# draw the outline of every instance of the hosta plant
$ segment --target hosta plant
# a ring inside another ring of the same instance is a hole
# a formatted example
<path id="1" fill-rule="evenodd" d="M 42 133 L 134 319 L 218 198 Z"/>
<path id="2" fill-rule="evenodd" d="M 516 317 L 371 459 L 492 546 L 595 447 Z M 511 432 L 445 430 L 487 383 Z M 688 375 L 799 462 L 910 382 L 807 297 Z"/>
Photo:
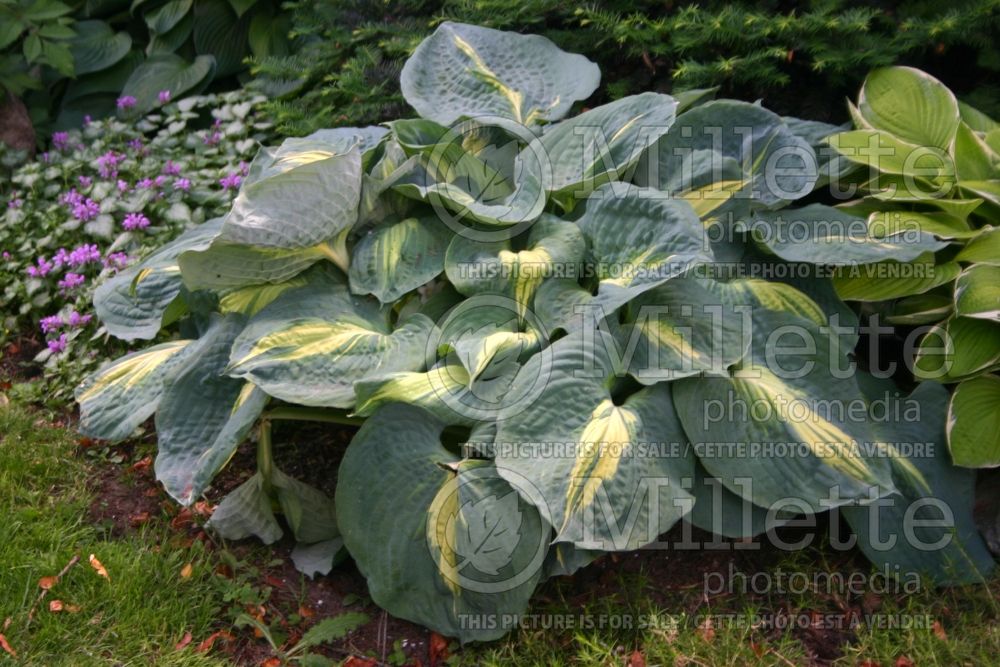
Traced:
<path id="1" fill-rule="evenodd" d="M 325 572 L 346 552 L 366 577 L 373 600 L 389 611 L 463 640 L 496 638 L 515 625 L 536 586 L 547 577 L 572 572 L 602 554 L 652 545 L 681 519 L 726 537 L 745 538 L 840 507 L 873 562 L 946 582 L 982 581 L 994 564 L 971 524 L 971 472 L 950 468 L 943 447 L 945 389 L 929 383 L 906 397 L 890 383 L 852 372 L 857 320 L 818 271 L 789 283 L 755 277 L 756 272 L 786 275 L 801 254 L 841 267 L 911 259 L 942 246 L 931 234 L 888 239 L 827 234 L 834 209 L 813 204 L 805 242 L 788 257 L 779 243 L 772 253 L 744 230 L 746 224 L 782 226 L 776 212 L 840 171 L 832 162 L 817 163 L 814 147 L 832 128 L 782 118 L 753 103 L 645 93 L 572 115 L 600 82 L 597 66 L 540 38 L 444 22 L 403 67 L 401 89 L 420 117 L 367 128 L 326 130 L 259 151 L 228 214 L 196 228 L 103 284 L 94 299 L 108 330 L 131 341 L 152 339 L 163 326 L 177 335 L 113 362 L 77 388 L 83 433 L 118 440 L 154 416 L 159 443 L 155 474 L 172 496 L 185 505 L 198 499 L 247 435 L 256 436 L 258 471 L 217 505 L 210 523 L 223 538 L 277 540 L 287 527 L 298 544 L 292 558 L 308 573 Z M 290 477 L 274 465 L 271 423 L 288 418 L 362 424 L 341 458 L 334 499 Z M 917 525 L 915 539 L 883 541 L 932 502 L 946 504 L 952 521 Z M 868 413 L 875 406 L 903 418 L 877 419 Z"/>

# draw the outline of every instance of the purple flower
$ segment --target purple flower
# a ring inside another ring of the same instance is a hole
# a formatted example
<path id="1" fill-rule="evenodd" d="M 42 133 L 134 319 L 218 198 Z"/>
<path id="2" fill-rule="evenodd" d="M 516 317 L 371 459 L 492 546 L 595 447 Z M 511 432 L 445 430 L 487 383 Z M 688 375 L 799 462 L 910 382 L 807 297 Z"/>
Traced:
<path id="1" fill-rule="evenodd" d="M 72 212 L 74 217 L 81 221 L 87 221 L 92 219 L 100 213 L 100 205 L 92 199 L 88 198 L 86 200 L 73 205 Z"/>
<path id="2" fill-rule="evenodd" d="M 69 138 L 68 133 L 64 131 L 53 133 L 52 138 L 52 142 L 54 147 L 59 150 L 63 150 L 68 144 Z"/>
<path id="3" fill-rule="evenodd" d="M 155 187 L 160 188 L 165 184 L 166 180 L 166 176 L 162 174 L 155 177 L 154 182 Z"/>
<path id="4" fill-rule="evenodd" d="M 68 337 L 66 333 L 62 333 L 57 339 L 48 341 L 47 346 L 50 351 L 54 353 L 60 353 L 66 350 L 68 342 Z"/>
<path id="5" fill-rule="evenodd" d="M 67 324 L 72 327 L 76 328 L 84 326 L 90 322 L 92 318 L 91 314 L 82 315 L 74 310 L 68 315 Z"/>
<path id="6" fill-rule="evenodd" d="M 137 152 L 142 152 L 143 148 L 143 143 L 141 138 L 134 138 L 128 142 L 128 146 L 132 149 Z"/>
<path id="7" fill-rule="evenodd" d="M 86 279 L 84 275 L 71 272 L 67 272 L 65 275 L 57 284 L 60 289 L 63 293 L 78 287 L 84 283 Z"/>
<path id="8" fill-rule="evenodd" d="M 83 244 L 74 249 L 67 257 L 69 266 L 78 267 L 83 266 L 89 263 L 99 263 L 101 260 L 101 252 L 95 244 Z"/>
<path id="9" fill-rule="evenodd" d="M 181 167 L 170 160 L 167 160 L 163 167 L 162 172 L 165 175 L 176 176 L 181 173 Z"/>
<path id="10" fill-rule="evenodd" d="M 234 189 L 238 189 L 242 181 L 241 175 L 237 172 L 233 172 L 219 180 L 220 185 L 222 186 L 224 190 Z"/>
<path id="11" fill-rule="evenodd" d="M 104 265 L 106 268 L 110 268 L 118 270 L 127 266 L 129 259 L 126 253 L 122 252 L 115 252 L 107 255 L 104 260 Z"/>
<path id="12" fill-rule="evenodd" d="M 8 203 L 8 208 L 13 209 L 20 209 L 23 204 L 23 199 L 19 198 L 12 198 Z"/>
<path id="13" fill-rule="evenodd" d="M 152 189 L 156 186 L 153 180 L 149 178 L 144 178 L 137 182 L 136 187 L 144 189 Z"/>
<path id="14" fill-rule="evenodd" d="M 58 314 L 41 318 L 40 323 L 40 328 L 43 333 L 47 334 L 57 330 L 62 327 L 64 323 L 61 317 Z"/>
<path id="15" fill-rule="evenodd" d="M 240 161 L 239 166 L 240 171 L 243 176 L 245 176 L 248 174 L 250 165 L 244 161 Z"/>
<path id="16" fill-rule="evenodd" d="M 59 248 L 55 254 L 52 261 L 56 268 L 60 268 L 70 263 L 70 253 L 64 248 Z"/>
<path id="17" fill-rule="evenodd" d="M 150 221 L 146 216 L 141 213 L 129 213 L 125 218 L 122 224 L 126 230 L 144 229 L 150 226 Z"/>
<path id="18" fill-rule="evenodd" d="M 121 154 L 117 154 L 113 151 L 109 151 L 98 157 L 96 161 L 100 175 L 104 178 L 113 178 L 117 177 L 117 167 L 119 163 L 125 156 Z"/>
<path id="19" fill-rule="evenodd" d="M 158 94 L 158 100 L 161 104 L 165 104 L 169 102 L 171 97 L 171 94 L 169 90 L 161 90 Z"/>
<path id="20" fill-rule="evenodd" d="M 130 95 L 126 95 L 118 98 L 116 102 L 117 108 L 122 110 L 131 108 L 135 106 L 137 102 L 136 98 Z"/>
<path id="21" fill-rule="evenodd" d="M 88 114 L 84 116 L 83 121 L 83 126 L 86 127 L 90 125 L 92 121 L 92 117 Z"/>
<path id="22" fill-rule="evenodd" d="M 48 163 L 50 160 L 50 154 L 47 150 L 41 154 L 40 158 L 42 162 Z"/>
<path id="23" fill-rule="evenodd" d="M 213 131 L 211 135 L 206 135 L 203 139 L 203 143 L 206 145 L 213 146 L 219 143 L 222 137 L 221 133 L 218 131 Z"/>
<path id="24" fill-rule="evenodd" d="M 7 251 L 3 251 L 1 256 L 0 257 L 5 260 L 9 260 L 11 256 L 9 252 Z"/>
<path id="25" fill-rule="evenodd" d="M 74 188 L 67 192 L 61 195 L 60 200 L 63 204 L 71 207 L 75 205 L 83 202 L 83 196 Z"/>
<path id="26" fill-rule="evenodd" d="M 78 181 L 83 188 L 89 188 L 92 184 L 92 178 L 84 175 L 78 176 Z"/>
<path id="27" fill-rule="evenodd" d="M 48 261 L 44 256 L 39 256 L 36 261 L 37 266 L 29 266 L 27 269 L 27 273 L 33 277 L 44 277 L 55 268 L 53 263 Z"/>
<path id="28" fill-rule="evenodd" d="M 187 191 L 191 188 L 191 183 L 189 179 L 185 178 L 179 178 L 174 181 L 173 186 L 174 190 L 180 190 Z"/>
<path id="29" fill-rule="evenodd" d="M 126 181 L 119 179 L 117 182 L 117 187 L 120 193 L 124 193 L 128 190 L 130 186 Z"/>

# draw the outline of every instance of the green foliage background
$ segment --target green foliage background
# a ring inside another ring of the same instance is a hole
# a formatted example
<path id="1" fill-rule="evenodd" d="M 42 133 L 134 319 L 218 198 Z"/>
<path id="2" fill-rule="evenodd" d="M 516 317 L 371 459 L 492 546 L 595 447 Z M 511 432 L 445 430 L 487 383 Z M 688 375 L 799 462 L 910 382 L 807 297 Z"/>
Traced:
<path id="1" fill-rule="evenodd" d="M 994 116 L 1000 111 L 1000 86 L 984 82 L 1000 80 L 1000 54 L 994 37 L 1000 33 L 1000 0 L 961 0 L 946 4 L 920 0 L 901 3 L 825 1 L 809 2 L 671 2 L 601 0 L 583 5 L 552 0 L 530 0 L 514 3 L 503 0 L 337 0 L 330 2 L 295 0 L 284 5 L 293 13 L 293 37 L 300 47 L 295 55 L 262 59 L 253 64 L 254 86 L 277 99 L 268 106 L 280 132 L 302 135 L 323 127 L 375 123 L 409 113 L 398 91 L 398 75 L 402 62 L 416 46 L 443 19 L 547 36 L 565 50 L 585 54 L 601 66 L 604 85 L 592 105 L 642 91 L 674 92 L 694 88 L 720 86 L 720 96 L 762 100 L 779 113 L 839 122 L 846 121 L 844 100 L 855 95 L 865 75 L 873 68 L 895 64 L 913 65 L 940 77 L 961 97 Z"/>

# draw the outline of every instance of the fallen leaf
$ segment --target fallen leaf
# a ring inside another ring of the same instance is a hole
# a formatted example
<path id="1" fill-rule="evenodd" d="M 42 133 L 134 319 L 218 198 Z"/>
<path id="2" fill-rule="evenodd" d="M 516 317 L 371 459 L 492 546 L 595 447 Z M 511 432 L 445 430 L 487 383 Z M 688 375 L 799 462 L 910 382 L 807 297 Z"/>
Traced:
<path id="1" fill-rule="evenodd" d="M 0 647 L 2 649 L 13 657 L 17 657 L 16 651 L 11 647 L 6 638 L 3 634 L 0 634 Z"/>
<path id="2" fill-rule="evenodd" d="M 184 508 L 170 521 L 171 528 L 178 531 L 190 525 L 194 522 L 193 515 L 190 509 Z"/>
<path id="3" fill-rule="evenodd" d="M 81 611 L 81 607 L 75 604 L 65 603 L 64 606 L 64 611 L 71 613 L 77 613 Z"/>
<path id="4" fill-rule="evenodd" d="M 429 645 L 429 660 L 431 667 L 434 667 L 447 659 L 449 655 L 448 646 L 448 642 L 443 636 L 433 631 L 430 636 Z"/>
<path id="5" fill-rule="evenodd" d="M 304 618 L 310 618 L 315 615 L 315 611 L 310 607 L 303 605 L 301 605 L 298 610 L 299 615 Z"/>
<path id="6" fill-rule="evenodd" d="M 898 657 L 895 663 L 895 667 L 914 667 L 915 663 L 906 655 Z"/>
<path id="7" fill-rule="evenodd" d="M 193 638 L 192 633 L 189 631 L 184 634 L 182 638 L 175 646 L 175 650 L 179 651 L 185 648 L 192 642 Z"/>
<path id="8" fill-rule="evenodd" d="M 49 611 L 55 613 L 63 611 L 64 604 L 61 600 L 56 599 L 49 602 Z"/>
<path id="9" fill-rule="evenodd" d="M 867 659 L 859 664 L 859 667 L 881 667 L 880 663 L 873 660 Z"/>
<path id="10" fill-rule="evenodd" d="M 282 588 L 285 584 L 284 580 L 278 578 L 273 576 L 268 575 L 264 577 L 264 582 L 270 586 L 274 588 Z"/>
<path id="11" fill-rule="evenodd" d="M 280 658 L 274 657 L 262 661 L 261 667 L 280 667 L 281 663 Z"/>
<path id="12" fill-rule="evenodd" d="M 225 641 L 230 641 L 234 639 L 233 635 L 227 631 L 216 631 L 198 645 L 195 650 L 199 653 L 203 653 L 209 651 L 213 646 L 216 641 L 221 639 Z"/>
<path id="13" fill-rule="evenodd" d="M 206 517 L 210 517 L 215 508 L 207 501 L 199 501 L 194 504 L 194 513 L 200 516 Z"/>
<path id="14" fill-rule="evenodd" d="M 945 641 L 947 640 L 947 635 L 940 621 L 935 620 L 931 627 L 932 631 L 935 636 L 939 639 Z"/>
<path id="15" fill-rule="evenodd" d="M 151 456 L 147 456 L 135 463 L 130 466 L 129 469 L 131 472 L 135 472 L 142 471 L 150 467 L 153 461 Z"/>
<path id="16" fill-rule="evenodd" d="M 757 658 L 762 658 L 766 651 L 763 645 L 753 641 L 750 641 L 750 645 L 751 649 Z"/>
<path id="17" fill-rule="evenodd" d="M 129 517 L 129 521 L 132 526 L 135 527 L 142 525 L 149 521 L 150 517 L 149 512 L 144 511 Z"/>
<path id="18" fill-rule="evenodd" d="M 54 576 L 47 576 L 39 579 L 38 584 L 39 587 L 44 590 L 49 590 L 53 588 L 58 582 L 58 577 Z"/>
<path id="19" fill-rule="evenodd" d="M 93 569 L 101 576 L 110 581 L 110 578 L 107 570 L 96 557 L 94 554 L 90 554 L 89 558 L 89 562 Z"/>
<path id="20" fill-rule="evenodd" d="M 374 659 L 351 656 L 344 663 L 343 667 L 376 667 L 377 663 Z"/>
<path id="21" fill-rule="evenodd" d="M 181 579 L 187 579 L 191 577 L 193 573 L 193 563 L 188 563 L 183 566 L 180 572 Z"/>
<path id="22" fill-rule="evenodd" d="M 638 650 L 634 650 L 626 663 L 626 667 L 646 667 L 646 662 L 643 654 Z"/>

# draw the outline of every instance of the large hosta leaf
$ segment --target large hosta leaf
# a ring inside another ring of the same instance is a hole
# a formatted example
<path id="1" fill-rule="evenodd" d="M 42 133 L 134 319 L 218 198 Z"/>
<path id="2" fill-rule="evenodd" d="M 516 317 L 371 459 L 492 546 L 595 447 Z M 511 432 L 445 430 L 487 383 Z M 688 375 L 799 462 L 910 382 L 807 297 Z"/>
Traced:
<path id="1" fill-rule="evenodd" d="M 858 420 L 848 409 L 864 407 L 863 398 L 850 373 L 845 350 L 836 350 L 837 338 L 810 321 L 789 314 L 766 310 L 757 305 L 753 312 L 754 340 L 748 355 L 725 377 L 686 378 L 674 384 L 674 400 L 679 416 L 705 468 L 735 492 L 742 493 L 756 504 L 769 507 L 787 497 L 795 498 L 803 511 L 823 511 L 831 506 L 868 499 L 870 491 L 880 496 L 892 488 L 886 461 L 871 454 L 878 441 L 865 419 Z M 738 488 L 736 478 L 752 477 L 751 490 Z"/>
<path id="2" fill-rule="evenodd" d="M 582 56 L 563 52 L 545 37 L 506 32 L 446 21 L 429 37 L 420 44 L 404 66 L 400 81 L 403 95 L 422 117 L 448 125 L 462 117 L 486 115 L 502 117 L 528 126 L 558 120 L 567 113 L 574 102 L 589 97 L 600 83 L 600 72 L 597 66 Z"/>
<path id="3" fill-rule="evenodd" d="M 539 397 L 519 415 L 499 422 L 495 442 L 496 464 L 501 474 L 512 481 L 527 478 L 542 494 L 547 502 L 540 510 L 557 531 L 556 541 L 570 542 L 580 548 L 610 551 L 633 549 L 645 545 L 670 528 L 690 507 L 691 496 L 680 484 L 694 477 L 694 460 L 686 445 L 686 438 L 671 407 L 669 386 L 661 384 L 646 388 L 624 398 L 609 388 L 616 374 L 618 350 L 610 337 L 586 337 L 578 333 L 556 341 L 550 354 L 531 357 L 514 382 L 533 384 L 541 374 L 549 377 Z"/>
<path id="4" fill-rule="evenodd" d="M 225 290 L 253 285 L 286 283 L 324 258 L 338 263 L 342 260 L 331 243 L 321 243 L 306 249 L 287 249 L 263 247 L 222 242 L 217 239 L 205 249 L 186 251 L 177 258 L 184 284 L 190 289 L 216 289 Z"/>
<path id="5" fill-rule="evenodd" d="M 194 351 L 191 340 L 178 340 L 154 346 L 121 358 L 87 377 L 76 390 L 75 397 L 80 406 L 80 431 L 87 436 L 117 441 L 123 440 L 156 411 L 166 386 Z"/>
<path id="6" fill-rule="evenodd" d="M 1000 465 L 1000 379 L 995 375 L 986 375 L 965 381 L 959 384 L 952 395 L 948 413 L 947 432 L 952 459 L 956 465 L 975 468 L 982 467 L 995 467 Z"/>
<path id="7" fill-rule="evenodd" d="M 159 104 L 158 95 L 160 91 L 169 90 L 173 98 L 177 99 L 208 84 L 215 72 L 215 59 L 209 55 L 199 55 L 190 63 L 173 53 L 158 53 L 152 55 L 141 65 L 134 70 L 122 90 L 122 95 L 134 96 L 137 101 L 135 108 L 137 113 L 144 113 Z"/>
<path id="8" fill-rule="evenodd" d="M 736 190 L 730 197 L 738 213 L 753 204 L 769 207 L 803 197 L 811 191 L 818 177 L 818 167 L 815 154 L 807 142 L 792 132 L 779 116 L 754 104 L 729 100 L 719 100 L 696 107 L 680 115 L 670 129 L 657 143 L 637 173 L 636 181 L 676 194 L 709 187 L 702 195 L 719 197 L 726 183 L 734 183 Z"/>
<path id="9" fill-rule="evenodd" d="M 860 548 L 876 566 L 905 574 L 929 575 L 936 583 L 953 585 L 984 582 L 993 570 L 994 562 L 977 531 L 972 515 L 975 484 L 974 473 L 951 466 L 945 445 L 945 407 L 948 392 L 936 383 L 923 383 L 908 397 L 891 398 L 885 414 L 896 416 L 886 422 L 877 422 L 881 429 L 896 491 L 884 498 L 865 507 L 845 507 L 841 510 L 857 536 Z"/>
<path id="10" fill-rule="evenodd" d="M 496 639 L 515 625 L 541 575 L 551 531 L 531 502 L 542 500 L 529 488 L 509 485 L 488 461 L 460 460 L 440 443 L 444 424 L 412 406 L 394 405 L 385 407 L 367 421 L 351 443 L 340 466 L 336 496 L 337 519 L 345 544 L 368 583 L 371 599 L 392 614 L 427 626 L 436 631 L 465 641 Z"/>
<path id="11" fill-rule="evenodd" d="M 425 364 L 428 341 L 434 334 L 434 323 L 423 315 L 413 315 L 393 329 L 390 325 L 388 311 L 380 309 L 374 301 L 351 296 L 346 289 L 322 283 L 288 291 L 254 316 L 232 346 L 229 374 L 250 380 L 275 397 L 295 403 L 346 408 L 354 407 L 354 382 L 396 372 L 421 370 Z"/>
<path id="12" fill-rule="evenodd" d="M 188 359 L 189 365 L 174 377 L 156 412 L 158 451 L 154 466 L 157 477 L 170 495 L 187 506 L 198 498 L 221 467 L 226 463 L 261 413 L 268 399 L 266 394 L 251 384 L 223 375 L 233 342 L 245 324 L 245 318 L 236 315 L 215 318 L 206 333 L 194 343 L 196 349 Z"/>
<path id="13" fill-rule="evenodd" d="M 255 536 L 266 544 L 271 544 L 281 538 L 282 530 L 274 515 L 271 498 L 266 490 L 266 481 L 259 470 L 245 482 L 227 495 L 214 509 L 209 525 L 224 539 L 237 540 Z"/>
<path id="14" fill-rule="evenodd" d="M 943 382 L 954 382 L 973 375 L 979 374 L 1000 366 L 1000 323 L 964 317 L 955 317 L 927 331 L 921 340 L 911 369 L 916 377 Z"/>
<path id="15" fill-rule="evenodd" d="M 652 143 L 666 132 L 674 121 L 677 103 L 671 96 L 653 93 L 645 93 L 624 98 L 588 111 L 547 128 L 536 145 L 527 150 L 543 150 L 553 171 L 548 187 L 558 198 L 562 195 L 580 199 L 605 182 L 627 180 L 641 155 Z"/>
<path id="16" fill-rule="evenodd" d="M 958 104 L 952 92 L 938 80 L 922 71 L 908 67 L 890 67 L 876 70 L 868 75 L 860 92 L 857 110 L 864 122 L 870 127 L 888 132 L 911 144 L 922 146 L 933 146 L 945 150 L 949 149 L 958 127 L 960 116 Z"/>
<path id="17" fill-rule="evenodd" d="M 835 208 L 819 204 L 813 204 L 800 209 L 784 209 L 773 212 L 757 212 L 752 220 L 738 228 L 749 231 L 754 239 L 776 255 L 788 261 L 837 266 L 873 263 L 890 259 L 906 263 L 926 252 L 933 252 L 946 246 L 947 242 L 937 241 L 932 235 L 917 231 L 905 231 L 895 235 L 881 238 L 873 235 L 866 218 L 849 214 Z"/>
<path id="18" fill-rule="evenodd" d="M 787 523 L 788 513 L 779 511 L 769 512 L 768 508 L 757 505 L 746 498 L 728 489 L 720 480 L 709 475 L 702 465 L 698 463 L 690 491 L 694 497 L 694 505 L 691 512 L 684 519 L 701 529 L 726 538 L 735 539 L 744 539 L 752 537 Z M 752 478 L 748 476 L 743 478 L 736 478 L 734 482 L 743 494 L 749 495 L 752 488 Z"/>
<path id="19" fill-rule="evenodd" d="M 963 248 L 955 258 L 959 261 L 1000 266 L 1000 227 L 985 228 Z"/>
<path id="20" fill-rule="evenodd" d="M 839 297 L 847 301 L 876 302 L 925 293 L 935 288 L 955 280 L 961 271 L 961 266 L 956 262 L 946 262 L 936 265 L 934 256 L 928 253 L 908 262 L 892 260 L 865 265 L 855 265 L 839 269 L 832 277 L 832 282 Z"/>
<path id="21" fill-rule="evenodd" d="M 262 149 L 255 158 L 246 181 L 225 220 L 220 239 L 226 242 L 283 249 L 308 248 L 328 240 L 356 222 L 361 189 L 361 152 L 355 148 L 343 152 L 343 146 L 314 139 L 288 139 L 275 149 Z"/>
<path id="22" fill-rule="evenodd" d="M 399 221 L 390 221 L 377 225 L 365 232 L 354 247 L 349 273 L 352 291 L 359 294 L 373 294 L 383 303 L 392 303 L 405 294 L 427 283 L 443 271 L 445 267 L 445 253 L 452 236 L 452 231 L 433 216 L 421 218 L 409 218 Z"/>
<path id="23" fill-rule="evenodd" d="M 131 48 L 132 40 L 128 33 L 124 32 L 115 33 L 105 21 L 90 20 L 77 22 L 73 27 L 77 36 L 70 42 L 69 47 L 73 57 L 75 76 L 79 76 L 107 69 L 125 58 Z"/>
<path id="24" fill-rule="evenodd" d="M 152 339 L 167 323 L 168 308 L 175 302 L 183 287 L 178 259 L 182 252 L 203 250 L 209 246 L 221 227 L 221 218 L 192 228 L 142 261 L 115 275 L 100 285 L 94 293 L 95 312 L 110 334 L 125 340 Z"/>
<path id="25" fill-rule="evenodd" d="M 982 265 L 975 265 L 965 270 L 958 278 L 955 287 L 955 311 L 957 315 L 979 319 L 1000 321 L 1000 266 Z"/>

